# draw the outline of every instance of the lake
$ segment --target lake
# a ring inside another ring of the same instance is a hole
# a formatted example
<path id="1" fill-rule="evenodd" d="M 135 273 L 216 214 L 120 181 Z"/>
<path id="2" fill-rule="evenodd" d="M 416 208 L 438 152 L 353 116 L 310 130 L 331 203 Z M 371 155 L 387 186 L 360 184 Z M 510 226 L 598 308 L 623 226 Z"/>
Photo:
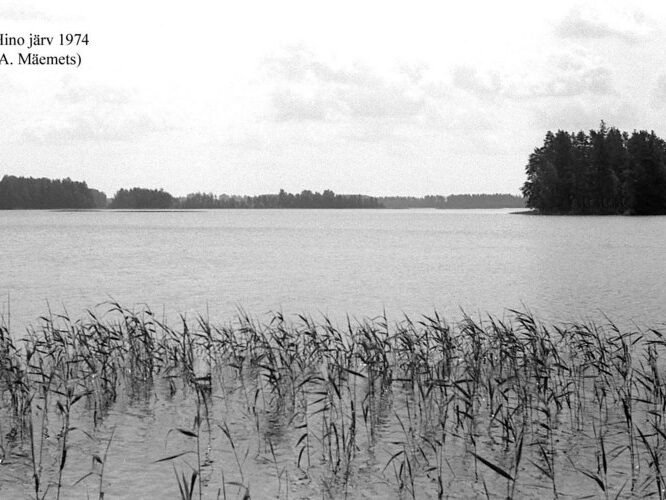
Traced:
<path id="1" fill-rule="evenodd" d="M 192 484 L 197 498 L 281 498 L 348 498 L 591 497 L 607 491 L 613 497 L 640 497 L 660 491 L 663 478 L 648 457 L 666 450 L 666 387 L 663 383 L 666 341 L 653 332 L 629 337 L 584 326 L 585 321 L 614 321 L 623 329 L 660 327 L 666 322 L 666 217 L 541 217 L 511 214 L 511 210 L 224 210 L 172 212 L 0 212 L 0 295 L 5 319 L 11 315 L 11 335 L 0 339 L 0 498 L 34 498 L 35 476 L 45 497 L 94 498 L 103 490 L 107 498 L 178 498 L 179 483 Z M 525 319 L 504 324 L 460 322 L 463 310 L 473 318 L 512 317 L 510 309 L 528 310 L 547 323 L 579 322 L 566 330 L 540 329 Z M 74 326 L 56 316 L 64 311 L 74 320 L 98 306 L 99 317 Z M 11 345 L 31 323 L 38 333 L 27 343 Z M 111 299 L 136 312 L 105 314 Z M 51 308 L 55 325 L 37 321 Z M 393 324 L 405 314 L 424 321 Z M 346 327 L 346 316 L 369 322 Z M 300 313 L 314 317 L 312 325 L 297 317 Z M 221 329 L 196 321 L 199 314 Z M 246 310 L 250 319 L 238 319 L 239 310 Z M 156 316 L 142 314 L 148 304 Z"/>
<path id="2" fill-rule="evenodd" d="M 5 314 L 9 297 L 13 330 L 19 330 L 50 308 L 56 313 L 65 309 L 75 318 L 85 309 L 112 298 L 126 306 L 145 304 L 165 313 L 208 313 L 212 319 L 224 321 L 241 307 L 254 316 L 278 310 L 288 313 L 326 314 L 341 322 L 347 314 L 367 318 L 386 312 L 391 316 L 430 313 L 435 309 L 450 317 L 460 317 L 461 308 L 471 315 L 490 313 L 502 315 L 507 308 L 528 308 L 543 318 L 562 321 L 609 317 L 614 321 L 652 326 L 665 321 L 666 287 L 666 217 L 537 217 L 512 214 L 507 210 L 221 210 L 176 212 L 82 212 L 6 211 L 0 213 L 2 256 L 0 260 L 0 303 Z"/>

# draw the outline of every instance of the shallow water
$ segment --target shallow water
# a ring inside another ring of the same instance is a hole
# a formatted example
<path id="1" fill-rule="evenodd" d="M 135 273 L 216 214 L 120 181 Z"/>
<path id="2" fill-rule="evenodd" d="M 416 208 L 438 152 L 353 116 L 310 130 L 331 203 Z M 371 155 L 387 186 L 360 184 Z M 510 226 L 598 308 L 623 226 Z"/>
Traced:
<path id="1" fill-rule="evenodd" d="M 0 447 L 0 498 L 30 498 L 33 485 L 33 462 L 40 462 L 41 493 L 48 486 L 46 498 L 55 498 L 57 485 L 61 484 L 61 498 L 96 498 L 101 486 L 106 498 L 176 498 L 179 477 L 200 469 L 201 498 L 243 498 L 248 487 L 252 498 L 437 498 L 440 481 L 443 498 L 506 497 L 510 484 L 507 474 L 516 478 L 515 498 L 553 498 L 553 482 L 560 498 L 596 497 L 605 487 L 613 498 L 639 498 L 655 492 L 653 461 L 638 435 L 660 455 L 666 452 L 666 394 L 662 383 L 666 342 L 653 332 L 632 347 L 607 329 L 609 337 L 586 329 L 559 334 L 530 329 L 484 326 L 469 331 L 456 327 L 440 339 L 442 322 L 425 321 L 423 325 L 407 324 L 385 332 L 381 323 L 353 327 L 351 343 L 325 325 L 293 325 L 277 319 L 263 328 L 239 320 L 234 331 L 215 329 L 210 337 L 194 324 L 172 330 L 155 330 L 150 373 L 135 363 L 145 344 L 133 343 L 144 330 L 109 321 L 107 329 L 98 330 L 99 323 L 65 324 L 56 329 L 68 340 L 30 343 L 40 355 L 33 355 L 29 377 L 32 417 L 22 421 L 12 412 L 6 360 L 0 358 Z M 51 372 L 35 360 L 39 356 L 46 360 L 60 360 L 50 390 L 46 417 L 42 459 L 31 458 L 30 423 L 36 440 L 41 434 L 43 401 L 38 374 Z M 61 462 L 64 424 L 65 385 L 83 396 L 72 403 L 66 462 Z M 120 375 L 116 398 L 100 406 L 103 396 L 97 381 L 113 372 Z M 628 393 L 634 443 L 627 431 L 623 400 Z M 114 371 L 101 368 L 100 348 L 110 352 Z M 660 375 L 656 377 L 644 353 L 651 346 Z M 635 484 L 631 484 L 630 449 L 636 449 Z M 188 374 L 210 374 L 210 382 L 193 380 Z M 189 351 L 195 355 L 191 373 L 185 360 Z M 375 357 L 377 349 L 388 354 L 386 363 Z M 66 463 L 60 480 L 58 474 L 59 463 Z M 622 374 L 628 365 L 633 369 L 629 377 Z M 554 477 L 546 471 L 550 459 Z"/>

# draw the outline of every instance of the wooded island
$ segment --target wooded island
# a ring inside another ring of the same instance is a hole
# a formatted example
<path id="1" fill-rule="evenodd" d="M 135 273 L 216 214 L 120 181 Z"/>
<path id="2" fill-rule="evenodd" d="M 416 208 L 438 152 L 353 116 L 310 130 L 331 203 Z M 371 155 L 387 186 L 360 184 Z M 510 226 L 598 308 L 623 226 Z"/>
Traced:
<path id="1" fill-rule="evenodd" d="M 653 132 L 635 131 L 630 135 L 613 127 L 608 128 L 602 120 L 599 130 L 591 130 L 588 135 L 582 131 L 575 134 L 560 130 L 555 133 L 547 132 L 542 147 L 537 148 L 530 156 L 526 168 L 527 180 L 522 188 L 527 206 L 545 214 L 622 214 L 649 215 L 666 214 L 666 143 Z"/>

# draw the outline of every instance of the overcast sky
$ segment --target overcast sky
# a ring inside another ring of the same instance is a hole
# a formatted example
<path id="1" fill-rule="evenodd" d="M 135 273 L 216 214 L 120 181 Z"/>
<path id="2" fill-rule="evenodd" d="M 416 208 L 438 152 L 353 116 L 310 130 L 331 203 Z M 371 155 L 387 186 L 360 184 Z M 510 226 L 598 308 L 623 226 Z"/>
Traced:
<path id="1" fill-rule="evenodd" d="M 528 2 L 310 1 L 113 1 L 1 1 L 0 30 L 8 35 L 88 33 L 90 45 L 79 50 L 83 60 L 81 68 L 0 66 L 0 173 L 29 176 L 71 177 L 112 194 L 120 187 L 162 187 L 176 195 L 197 191 L 240 194 L 329 189 L 342 193 L 413 195 L 477 192 L 519 192 L 528 156 L 549 129 L 584 130 L 598 127 L 600 120 L 624 130 L 651 129 L 666 137 L 666 9 L 661 2 L 587 2 L 568 1 Z M 39 54 L 68 53 L 60 49 L 43 49 Z M 0 46 L 0 53 L 15 54 L 14 48 Z"/>

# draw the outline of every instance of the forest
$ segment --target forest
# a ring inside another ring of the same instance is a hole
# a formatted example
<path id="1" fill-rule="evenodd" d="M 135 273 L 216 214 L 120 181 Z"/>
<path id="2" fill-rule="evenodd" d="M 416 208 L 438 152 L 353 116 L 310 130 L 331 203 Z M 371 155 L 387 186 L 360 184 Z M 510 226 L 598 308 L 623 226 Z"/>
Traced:
<path id="1" fill-rule="evenodd" d="M 135 187 L 130 189 L 119 189 L 107 208 L 116 209 L 166 209 L 173 208 L 174 202 L 174 197 L 170 194 L 161 189 L 148 189 Z"/>
<path id="2" fill-rule="evenodd" d="M 254 196 L 243 196 L 215 195 L 211 193 L 194 193 L 175 200 L 173 207 L 185 209 L 242 208 L 352 208 L 358 209 L 371 208 L 383 208 L 376 198 L 363 195 L 346 195 L 336 194 L 330 190 L 325 190 L 321 193 L 305 190 L 300 193 L 294 194 L 280 190 L 279 194 L 269 194 Z"/>
<path id="3" fill-rule="evenodd" d="M 80 209 L 103 208 L 107 206 L 107 199 L 105 194 L 95 189 L 89 188 L 85 182 L 73 181 L 69 178 L 52 180 L 47 178 L 20 177 L 5 175 L 0 181 L 0 209 Z"/>
<path id="4" fill-rule="evenodd" d="M 20 177 L 5 175 L 0 182 L 0 209 L 210 209 L 341 209 L 414 208 L 523 208 L 525 204 L 523 197 L 506 194 L 461 194 L 445 196 L 440 195 L 420 197 L 407 196 L 375 197 L 358 194 L 337 194 L 328 189 L 321 192 L 305 190 L 299 193 L 291 193 L 281 190 L 276 194 L 245 196 L 196 192 L 182 197 L 177 197 L 162 189 L 151 189 L 135 187 L 119 189 L 111 200 L 102 192 L 87 186 L 85 182 L 73 181 L 69 179 L 55 180 L 44 178 Z"/>
<path id="5" fill-rule="evenodd" d="M 281 208 L 383 208 L 376 198 L 363 195 L 342 195 L 326 189 L 322 193 L 306 190 L 296 194 L 288 193 L 282 190 L 277 194 L 269 194 L 253 196 L 243 196 L 217 195 L 210 193 L 193 193 L 183 197 L 176 197 L 161 189 L 150 189 L 135 187 L 128 189 L 120 188 L 112 199 L 108 200 L 104 193 L 88 187 L 85 182 L 72 181 L 68 178 L 61 180 L 53 180 L 45 178 L 20 177 L 5 175 L 0 182 L 0 209 L 90 209 L 94 208 L 125 209 L 219 209 L 240 208 L 244 209 Z"/>
<path id="6" fill-rule="evenodd" d="M 543 144 L 530 155 L 526 170 L 527 179 L 522 188 L 527 207 L 532 208 L 543 214 L 612 214 L 645 215 L 666 214 L 666 143 L 652 131 L 635 131 L 630 134 L 613 127 L 608 128 L 602 120 L 599 130 L 590 130 L 588 134 L 581 131 L 574 133 L 559 130 L 555 133 L 547 132 Z"/>
<path id="7" fill-rule="evenodd" d="M 497 194 L 462 194 L 445 196 L 437 195 L 430 195 L 422 197 L 397 196 L 389 197 L 382 197 L 378 198 L 379 202 L 387 208 L 403 209 L 408 208 L 462 209 L 481 208 L 491 209 L 504 208 L 523 208 L 525 204 L 523 197 L 509 194 Z"/>

